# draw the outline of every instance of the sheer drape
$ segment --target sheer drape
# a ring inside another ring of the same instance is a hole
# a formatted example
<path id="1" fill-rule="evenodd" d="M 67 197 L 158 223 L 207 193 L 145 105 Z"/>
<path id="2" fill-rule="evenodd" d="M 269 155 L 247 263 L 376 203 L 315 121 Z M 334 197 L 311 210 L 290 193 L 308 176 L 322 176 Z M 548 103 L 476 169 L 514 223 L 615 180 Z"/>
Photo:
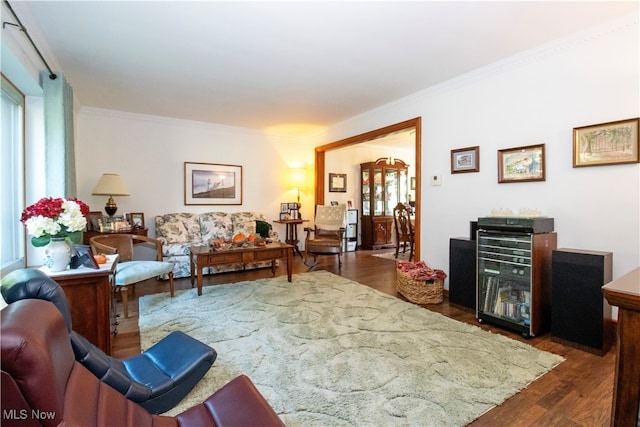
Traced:
<path id="1" fill-rule="evenodd" d="M 73 110 L 73 90 L 62 73 L 57 73 L 57 78 L 53 80 L 49 78 L 49 72 L 41 72 L 41 78 L 44 95 L 45 147 L 45 169 L 46 195 L 53 197 L 77 197 L 74 143 Z"/>

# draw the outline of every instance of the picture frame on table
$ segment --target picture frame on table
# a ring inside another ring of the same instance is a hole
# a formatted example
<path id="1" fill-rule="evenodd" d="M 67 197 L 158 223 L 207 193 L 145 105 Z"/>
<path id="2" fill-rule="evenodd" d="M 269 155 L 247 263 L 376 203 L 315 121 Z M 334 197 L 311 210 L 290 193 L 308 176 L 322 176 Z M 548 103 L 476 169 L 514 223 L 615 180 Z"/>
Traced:
<path id="1" fill-rule="evenodd" d="M 184 205 L 242 205 L 242 199 L 243 184 L 242 176 L 242 166 L 236 165 L 190 162 L 184 162 Z"/>
<path id="2" fill-rule="evenodd" d="M 347 175 L 343 173 L 329 173 L 329 192 L 346 192 L 347 179 Z"/>
<path id="3" fill-rule="evenodd" d="M 479 146 L 475 146 L 473 147 L 469 147 L 451 150 L 451 174 L 460 173 L 479 172 Z"/>
<path id="4" fill-rule="evenodd" d="M 71 269 L 76 269 L 82 266 L 94 269 L 100 269 L 99 265 L 94 257 L 94 255 L 90 245 L 74 244 L 73 249 L 74 253 L 71 259 L 70 266 Z"/>
<path id="5" fill-rule="evenodd" d="M 280 206 L 280 213 L 287 213 L 288 209 L 288 203 L 281 203 Z"/>
<path id="6" fill-rule="evenodd" d="M 281 212 L 279 215 L 279 220 L 281 221 L 289 219 L 288 216 L 289 216 L 288 212 Z"/>
<path id="7" fill-rule="evenodd" d="M 636 163 L 640 163 L 639 118 L 635 118 L 573 128 L 573 167 L 598 166 Z"/>
<path id="8" fill-rule="evenodd" d="M 87 231 L 100 231 L 103 221 L 103 215 L 101 211 L 90 211 L 87 217 Z"/>
<path id="9" fill-rule="evenodd" d="M 145 227 L 144 213 L 133 213 L 133 212 L 127 214 L 127 221 L 133 229 L 144 229 Z"/>
<path id="10" fill-rule="evenodd" d="M 530 182 L 535 181 L 545 181 L 545 144 L 539 144 L 498 150 L 498 183 Z"/>
<path id="11" fill-rule="evenodd" d="M 298 204 L 295 202 L 289 202 L 288 205 L 288 210 L 294 210 L 298 209 Z"/>

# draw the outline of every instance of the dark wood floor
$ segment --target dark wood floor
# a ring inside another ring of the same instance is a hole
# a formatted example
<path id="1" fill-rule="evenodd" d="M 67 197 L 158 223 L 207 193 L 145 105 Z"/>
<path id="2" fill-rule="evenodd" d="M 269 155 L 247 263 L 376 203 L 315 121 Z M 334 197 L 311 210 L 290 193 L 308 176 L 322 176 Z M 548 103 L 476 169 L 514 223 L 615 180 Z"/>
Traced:
<path id="1" fill-rule="evenodd" d="M 477 426 L 609 426 L 615 367 L 615 348 L 602 357 L 552 341 L 548 334 L 525 340 L 519 334 L 488 325 L 479 325 L 472 310 L 452 304 L 445 300 L 442 304 L 430 305 L 424 307 L 457 320 L 480 326 L 486 330 L 505 335 L 516 340 L 526 342 L 538 348 L 563 356 L 567 360 L 559 366 L 501 405 L 488 412 L 470 425 Z M 338 270 L 335 257 L 321 257 L 318 269 L 323 269 L 369 286 L 380 291 L 402 298 L 395 290 L 395 261 L 371 256 L 374 251 L 357 251 L 345 253 L 342 271 Z M 127 357 L 140 352 L 140 341 L 138 323 L 138 296 L 167 291 L 169 282 L 151 280 L 137 286 L 136 296 L 131 299 L 128 319 L 120 318 L 119 331 L 114 340 L 113 354 L 117 357 Z M 245 272 L 220 274 L 204 277 L 205 286 L 271 277 L 270 268 Z M 176 289 L 189 289 L 191 285 L 189 279 L 176 279 Z M 307 271 L 299 256 L 294 262 L 294 274 Z M 286 268 L 278 267 L 276 275 L 286 274 Z M 118 312 L 122 314 L 122 307 L 118 302 Z"/>

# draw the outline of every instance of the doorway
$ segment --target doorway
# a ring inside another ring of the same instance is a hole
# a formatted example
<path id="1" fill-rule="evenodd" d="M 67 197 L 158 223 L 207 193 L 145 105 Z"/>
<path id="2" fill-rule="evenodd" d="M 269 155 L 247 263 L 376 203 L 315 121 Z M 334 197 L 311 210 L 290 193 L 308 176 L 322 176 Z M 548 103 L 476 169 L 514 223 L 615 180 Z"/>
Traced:
<path id="1" fill-rule="evenodd" d="M 421 228 L 420 224 L 421 202 L 421 117 L 417 117 L 412 119 L 341 140 L 337 141 L 321 146 L 315 148 L 315 198 L 316 204 L 325 204 L 325 152 L 374 140 L 391 134 L 412 129 L 415 131 L 415 156 L 414 160 L 416 177 L 415 182 L 415 252 L 414 259 L 420 260 L 420 242 Z"/>

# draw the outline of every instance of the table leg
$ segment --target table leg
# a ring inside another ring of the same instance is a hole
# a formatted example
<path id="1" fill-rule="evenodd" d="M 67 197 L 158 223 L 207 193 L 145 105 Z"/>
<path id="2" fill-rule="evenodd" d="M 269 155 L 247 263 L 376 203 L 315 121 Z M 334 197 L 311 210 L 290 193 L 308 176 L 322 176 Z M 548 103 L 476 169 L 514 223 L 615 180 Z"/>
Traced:
<path id="1" fill-rule="evenodd" d="M 288 223 L 287 226 L 287 236 L 286 243 L 293 245 L 293 251 L 298 253 L 302 259 L 303 255 L 298 247 L 299 240 L 297 234 L 297 223 Z"/>
<path id="2" fill-rule="evenodd" d="M 194 261 L 194 256 L 196 255 L 191 254 L 189 255 L 190 263 L 190 279 L 192 289 L 194 285 L 195 268 Z"/>
<path id="3" fill-rule="evenodd" d="M 292 277 L 293 257 L 293 253 L 294 249 L 292 248 L 291 250 L 287 250 L 287 272 L 288 282 L 292 282 Z"/>

